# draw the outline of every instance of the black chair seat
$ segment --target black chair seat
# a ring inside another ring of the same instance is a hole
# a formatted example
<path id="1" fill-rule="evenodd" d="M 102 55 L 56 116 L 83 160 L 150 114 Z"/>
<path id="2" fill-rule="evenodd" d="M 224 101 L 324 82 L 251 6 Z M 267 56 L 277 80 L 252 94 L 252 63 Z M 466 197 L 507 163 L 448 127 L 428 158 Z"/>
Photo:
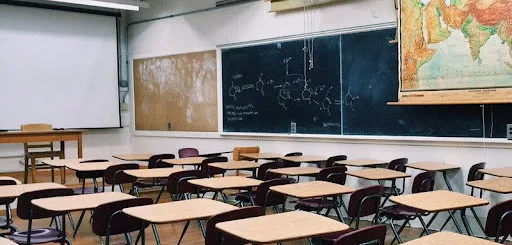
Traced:
<path id="1" fill-rule="evenodd" d="M 412 218 L 416 217 L 417 213 L 424 215 L 427 215 L 421 211 L 414 208 L 409 207 L 400 205 L 390 205 L 392 206 L 387 206 L 380 209 L 379 215 L 383 217 L 385 217 L 389 219 L 391 218 L 395 220 L 414 219 Z"/>
<path id="2" fill-rule="evenodd" d="M 306 211 L 316 211 L 321 210 L 325 208 L 329 209 L 330 208 L 334 208 L 333 200 L 329 200 L 324 198 L 316 198 L 314 199 L 306 199 L 297 201 L 297 204 L 295 205 L 295 209 L 298 209 Z"/>
<path id="3" fill-rule="evenodd" d="M 102 192 L 104 192 L 103 188 L 99 186 L 96 192 L 94 191 L 94 187 L 86 187 L 82 193 L 82 188 L 73 188 L 75 195 L 88 194 L 92 194 Z"/>
<path id="4" fill-rule="evenodd" d="M 64 238 L 65 234 L 61 230 L 50 228 L 45 228 L 43 229 L 38 229 L 32 230 L 31 243 L 36 244 L 56 242 L 60 241 Z M 27 236 L 28 232 L 24 231 L 25 232 L 15 232 L 11 235 L 7 235 L 6 238 L 19 244 L 27 244 Z"/>
<path id="5" fill-rule="evenodd" d="M 321 240 L 321 244 L 324 245 L 330 245 L 334 243 L 334 240 L 343 235 L 351 232 L 356 230 L 353 228 L 349 228 L 349 229 L 344 231 L 327 234 L 320 236 L 319 239 Z"/>
<path id="6" fill-rule="evenodd" d="M 163 179 L 161 179 L 153 181 L 154 180 L 137 180 L 134 184 L 135 187 L 142 188 L 158 187 L 165 186 L 167 183 L 167 178 Z"/>
<path id="7" fill-rule="evenodd" d="M 238 194 L 235 198 L 236 201 L 239 201 L 245 203 L 251 203 L 251 199 L 248 193 L 245 192 L 243 193 Z M 255 197 L 253 193 L 252 195 L 253 199 L 253 201 Z"/>

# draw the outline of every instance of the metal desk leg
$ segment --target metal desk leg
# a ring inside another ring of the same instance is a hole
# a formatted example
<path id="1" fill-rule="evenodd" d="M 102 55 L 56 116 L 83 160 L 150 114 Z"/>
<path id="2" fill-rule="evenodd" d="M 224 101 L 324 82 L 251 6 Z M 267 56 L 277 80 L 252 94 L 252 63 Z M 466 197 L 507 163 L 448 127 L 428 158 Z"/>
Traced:
<path id="1" fill-rule="evenodd" d="M 454 211 L 448 211 L 449 214 L 451 219 L 452 219 L 457 229 L 460 234 L 463 234 L 462 229 L 461 229 L 459 224 L 456 220 L 454 215 Z"/>
<path id="2" fill-rule="evenodd" d="M 442 174 L 448 189 L 451 191 L 453 191 L 452 187 L 447 177 L 446 171 L 442 171 Z"/>
<path id="3" fill-rule="evenodd" d="M 468 235 L 472 236 L 474 235 L 471 228 L 469 223 L 468 221 L 465 213 L 466 209 L 462 209 L 460 212 L 461 217 L 464 227 L 465 225 L 466 230 L 468 233 Z"/>
<path id="4" fill-rule="evenodd" d="M 428 229 L 435 219 L 439 213 L 434 213 L 432 217 L 429 221 L 426 226 L 427 228 Z M 425 232 L 425 229 L 420 235 L 421 238 L 424 234 Z"/>
<path id="5" fill-rule="evenodd" d="M 422 217 L 421 214 L 417 213 L 416 215 L 424 229 L 424 231 L 428 234 L 426 235 L 430 235 L 431 234 Z"/>
<path id="6" fill-rule="evenodd" d="M 249 188 L 248 191 L 248 193 L 252 206 L 255 206 L 254 197 L 253 199 L 252 192 L 252 188 Z"/>
<path id="7" fill-rule="evenodd" d="M 145 222 L 143 221 L 141 221 L 140 236 L 141 234 L 141 245 L 145 245 Z"/>

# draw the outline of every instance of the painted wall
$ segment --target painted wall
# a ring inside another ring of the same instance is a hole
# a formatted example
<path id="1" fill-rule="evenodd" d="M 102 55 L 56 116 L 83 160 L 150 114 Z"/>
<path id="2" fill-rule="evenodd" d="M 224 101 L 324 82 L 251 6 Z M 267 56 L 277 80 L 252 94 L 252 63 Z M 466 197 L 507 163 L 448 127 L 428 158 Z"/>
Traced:
<path id="1" fill-rule="evenodd" d="M 469 189 L 463 185 L 470 166 L 481 161 L 488 161 L 488 167 L 508 166 L 512 155 L 509 145 L 503 139 L 485 143 L 479 141 L 473 142 L 415 141 L 371 139 L 325 139 L 221 136 L 173 137 L 163 133 L 141 134 L 137 133 L 132 138 L 132 152 L 175 152 L 182 147 L 196 147 L 203 153 L 229 150 L 234 146 L 248 146 L 259 145 L 264 152 L 282 152 L 301 151 L 306 154 L 327 155 L 345 154 L 352 158 L 370 157 L 386 160 L 407 156 L 411 161 L 437 161 L 460 165 L 461 171 L 450 172 L 448 176 L 452 184 L 457 191 L 469 193 Z M 304 13 L 300 11 L 283 13 L 267 13 L 268 7 L 262 0 L 250 3 L 193 14 L 132 25 L 128 25 L 128 58 L 156 55 L 165 55 L 215 49 L 217 45 L 265 39 L 300 34 L 304 32 Z M 393 0 L 346 0 L 338 4 L 315 8 L 313 12 L 313 31 L 317 32 L 393 22 L 397 19 Z M 137 21 L 146 18 L 162 17 L 171 13 L 178 13 L 182 10 L 187 11 L 210 5 L 212 1 L 208 0 L 197 1 L 177 0 L 167 4 L 162 1 L 150 1 L 153 10 L 144 10 L 140 13 L 130 13 L 129 21 Z M 490 198 L 492 204 L 511 197 L 486 192 L 485 196 Z M 348 184 L 361 186 L 375 184 L 362 181 L 349 177 Z M 437 181 L 436 188 L 447 188 L 439 175 Z M 480 216 L 485 217 L 488 207 L 477 209 Z M 478 234 L 482 233 L 474 224 L 472 229 Z M 410 191 L 411 182 L 407 181 L 406 190 Z M 177 9 L 168 9 L 174 6 L 182 6 Z M 414 175 L 419 172 L 407 170 Z M 437 218 L 439 223 L 445 219 Z"/>

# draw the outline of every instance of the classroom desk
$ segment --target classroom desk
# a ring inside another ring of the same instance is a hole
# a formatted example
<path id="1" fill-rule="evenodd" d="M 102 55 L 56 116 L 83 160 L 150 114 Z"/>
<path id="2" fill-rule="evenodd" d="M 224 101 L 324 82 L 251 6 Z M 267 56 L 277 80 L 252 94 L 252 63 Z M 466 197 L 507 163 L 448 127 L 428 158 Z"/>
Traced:
<path id="1" fill-rule="evenodd" d="M 220 156 L 227 153 L 231 153 L 234 151 L 225 151 L 221 152 L 216 152 L 212 153 L 200 154 L 197 156 L 201 157 L 205 157 L 207 158 Z"/>
<path id="2" fill-rule="evenodd" d="M 478 171 L 482 173 L 499 177 L 503 177 L 512 178 L 512 167 L 503 167 L 501 168 L 496 168 L 482 169 Z"/>
<path id="3" fill-rule="evenodd" d="M 123 170 L 124 173 L 128 175 L 132 176 L 138 179 L 143 179 L 162 178 L 167 178 L 170 174 L 182 171 L 184 171 L 183 169 L 173 168 L 154 168 L 152 169 L 139 169 Z"/>
<path id="4" fill-rule="evenodd" d="M 44 164 L 54 167 L 66 167 L 66 165 L 71 164 L 77 164 L 83 161 L 92 160 L 94 159 L 92 158 L 73 158 L 69 159 L 57 159 L 53 160 L 49 159 L 43 159 L 40 161 Z"/>
<path id="5" fill-rule="evenodd" d="M 81 195 L 65 196 L 45 198 L 32 200 L 32 204 L 47 210 L 59 212 L 68 212 L 86 210 L 91 210 L 95 208 L 100 205 L 111 202 L 137 198 L 131 195 L 119 192 L 100 192 L 102 193 L 85 194 Z"/>
<path id="6" fill-rule="evenodd" d="M 259 159 L 266 160 L 275 160 L 279 159 L 284 156 L 284 154 L 272 153 L 243 153 L 239 155 L 241 156 L 252 160 L 261 160 Z"/>
<path id="7" fill-rule="evenodd" d="M 375 167 L 381 165 L 385 165 L 389 163 L 386 161 L 375 159 L 371 159 L 367 158 L 365 159 L 352 159 L 348 160 L 336 161 L 335 164 L 340 165 L 350 166 L 357 167 Z"/>
<path id="8" fill-rule="evenodd" d="M 458 170 L 461 168 L 458 166 L 444 163 L 436 162 L 418 162 L 414 163 L 410 163 L 406 165 L 409 169 L 410 168 L 426 171 L 432 171 L 441 172 L 448 189 L 451 191 L 453 191 L 452 187 L 446 175 L 447 171 L 452 170 Z"/>
<path id="9" fill-rule="evenodd" d="M 300 163 L 310 163 L 319 164 L 326 161 L 328 159 L 322 156 L 306 155 L 302 155 L 304 156 L 285 156 L 280 158 L 283 160 Z"/>
<path id="10" fill-rule="evenodd" d="M 150 153 L 141 153 L 137 154 L 121 154 L 113 155 L 112 157 L 120 160 L 127 161 L 149 161 L 149 158 L 153 155 Z"/>
<path id="11" fill-rule="evenodd" d="M 60 150 L 65 158 L 65 141 L 77 141 L 77 150 L 78 158 L 83 157 L 82 135 L 84 131 L 82 130 L 52 130 L 50 131 L 22 131 L 4 132 L 0 132 L 0 143 L 21 143 L 44 142 L 49 142 L 60 141 Z M 65 183 L 65 175 L 61 170 L 61 179 L 62 183 Z M 36 169 L 32 167 L 32 173 L 33 179 L 36 175 Z M 28 175 L 28 171 L 25 171 L 24 176 Z M 25 184 L 27 179 L 25 178 Z"/>
<path id="12" fill-rule="evenodd" d="M 442 231 L 407 242 L 403 243 L 403 245 L 432 245 L 445 244 L 462 245 L 460 244 L 467 245 L 498 245 L 499 243 L 494 242 L 484 239 L 450 232 Z"/>
<path id="13" fill-rule="evenodd" d="M 512 193 L 512 180 L 509 178 L 503 177 L 500 177 L 496 178 L 488 179 L 472 181 L 466 183 L 467 185 L 489 191 L 504 194 L 508 194 Z"/>
<path id="14" fill-rule="evenodd" d="M 119 164 L 121 163 L 111 162 L 88 162 L 86 163 L 69 163 L 65 165 L 69 169 L 81 172 L 94 171 L 103 171 L 107 169 L 108 167 Z"/>
<path id="15" fill-rule="evenodd" d="M 245 161 L 244 160 L 240 161 L 222 162 L 210 163 L 209 166 L 225 170 L 248 170 L 252 171 L 254 177 L 255 175 L 256 177 L 256 169 L 260 167 L 261 164 L 258 163 L 254 161 Z"/>
<path id="16" fill-rule="evenodd" d="M 305 199 L 325 197 L 332 197 L 333 206 L 339 221 L 344 222 L 344 220 L 340 212 L 337 207 L 339 206 L 338 197 L 339 195 L 351 193 L 355 191 L 353 188 L 329 182 L 323 181 L 309 181 L 311 182 L 306 182 L 290 184 L 274 186 L 270 187 L 270 190 L 276 192 L 289 196 L 301 199 Z"/>
<path id="17" fill-rule="evenodd" d="M 308 176 L 317 174 L 322 170 L 321 168 L 313 167 L 289 167 L 285 168 L 271 169 L 268 171 L 270 172 L 287 176 Z"/>
<path id="18" fill-rule="evenodd" d="M 446 211 L 450 214 L 450 217 L 456 226 L 457 230 L 462 234 L 462 231 L 454 216 L 454 210 L 461 210 L 461 218 L 466 229 L 469 235 L 474 235 L 467 220 L 465 213 L 466 208 L 469 208 L 488 205 L 486 204 L 490 203 L 486 200 L 471 196 L 447 190 L 439 190 L 435 191 L 411 194 L 391 197 L 390 200 L 395 203 L 417 209 L 424 212 L 434 213 L 434 215 L 426 226 L 420 214 L 418 217 L 426 233 L 430 234 L 428 228 L 436 217 L 438 213 Z"/>
<path id="19" fill-rule="evenodd" d="M 189 157 L 185 158 L 167 159 L 161 160 L 164 162 L 169 163 L 175 165 L 183 165 L 181 166 L 190 165 L 199 165 L 203 162 L 202 161 L 206 159 L 206 157 Z"/>
<path id="20" fill-rule="evenodd" d="M 160 224 L 178 222 L 187 221 L 178 243 L 180 243 L 191 220 L 195 220 L 206 219 L 219 213 L 225 212 L 237 209 L 237 207 L 210 199 L 200 198 L 198 199 L 194 199 L 164 203 L 135 207 L 126 208 L 121 210 L 126 214 L 152 224 Z M 142 244 L 145 245 L 145 235 L 142 235 L 141 240 Z M 143 229 L 141 229 L 141 234 L 145 233 Z M 204 231 L 202 228 L 203 234 L 204 236 Z"/>
<path id="21" fill-rule="evenodd" d="M 369 180 L 375 180 L 379 181 L 386 180 L 391 180 L 401 178 L 407 178 L 412 176 L 408 174 L 398 171 L 382 168 L 373 168 L 369 169 L 366 169 L 354 171 L 346 171 L 346 174 L 352 176 L 361 178 Z"/>
<path id="22" fill-rule="evenodd" d="M 240 176 L 227 176 L 225 177 L 212 178 L 196 179 L 188 180 L 188 182 L 192 184 L 215 192 L 213 199 L 216 199 L 218 192 L 222 193 L 223 190 L 230 189 L 246 189 L 249 193 L 249 197 L 251 198 L 251 202 L 254 206 L 254 202 L 252 199 L 252 188 L 260 185 L 263 181 L 251 178 L 244 177 Z M 224 202 L 228 202 L 225 196 L 221 195 Z"/>
<path id="23" fill-rule="evenodd" d="M 340 222 L 317 214 L 301 211 L 292 211 L 288 212 L 236 220 L 218 223 L 216 226 L 221 231 L 255 244 L 263 244 L 283 242 L 297 239 L 306 238 L 343 231 L 349 229 L 348 225 Z"/>
<path id="24" fill-rule="evenodd" d="M 18 245 L 18 244 L 11 241 L 5 238 L 1 237 L 0 238 L 0 245 Z"/>
<path id="25" fill-rule="evenodd" d="M 32 183 L 26 184 L 12 185 L 8 185 L 0 186 L 0 198 L 16 198 L 20 196 L 22 194 L 26 192 L 36 191 L 41 190 L 47 189 L 66 188 L 66 186 L 60 184 L 49 182 L 45 183 Z"/>

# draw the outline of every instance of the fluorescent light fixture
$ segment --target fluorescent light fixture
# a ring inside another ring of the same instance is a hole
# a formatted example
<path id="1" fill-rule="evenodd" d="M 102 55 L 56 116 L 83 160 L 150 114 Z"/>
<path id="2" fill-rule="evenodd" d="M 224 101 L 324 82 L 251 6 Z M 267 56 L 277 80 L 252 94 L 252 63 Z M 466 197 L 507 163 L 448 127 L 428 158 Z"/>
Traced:
<path id="1" fill-rule="evenodd" d="M 108 8 L 119 9 L 126 10 L 139 11 L 140 6 L 146 4 L 144 3 L 139 1 L 125 0 L 50 0 L 48 1 L 76 4 L 92 6 Z"/>

